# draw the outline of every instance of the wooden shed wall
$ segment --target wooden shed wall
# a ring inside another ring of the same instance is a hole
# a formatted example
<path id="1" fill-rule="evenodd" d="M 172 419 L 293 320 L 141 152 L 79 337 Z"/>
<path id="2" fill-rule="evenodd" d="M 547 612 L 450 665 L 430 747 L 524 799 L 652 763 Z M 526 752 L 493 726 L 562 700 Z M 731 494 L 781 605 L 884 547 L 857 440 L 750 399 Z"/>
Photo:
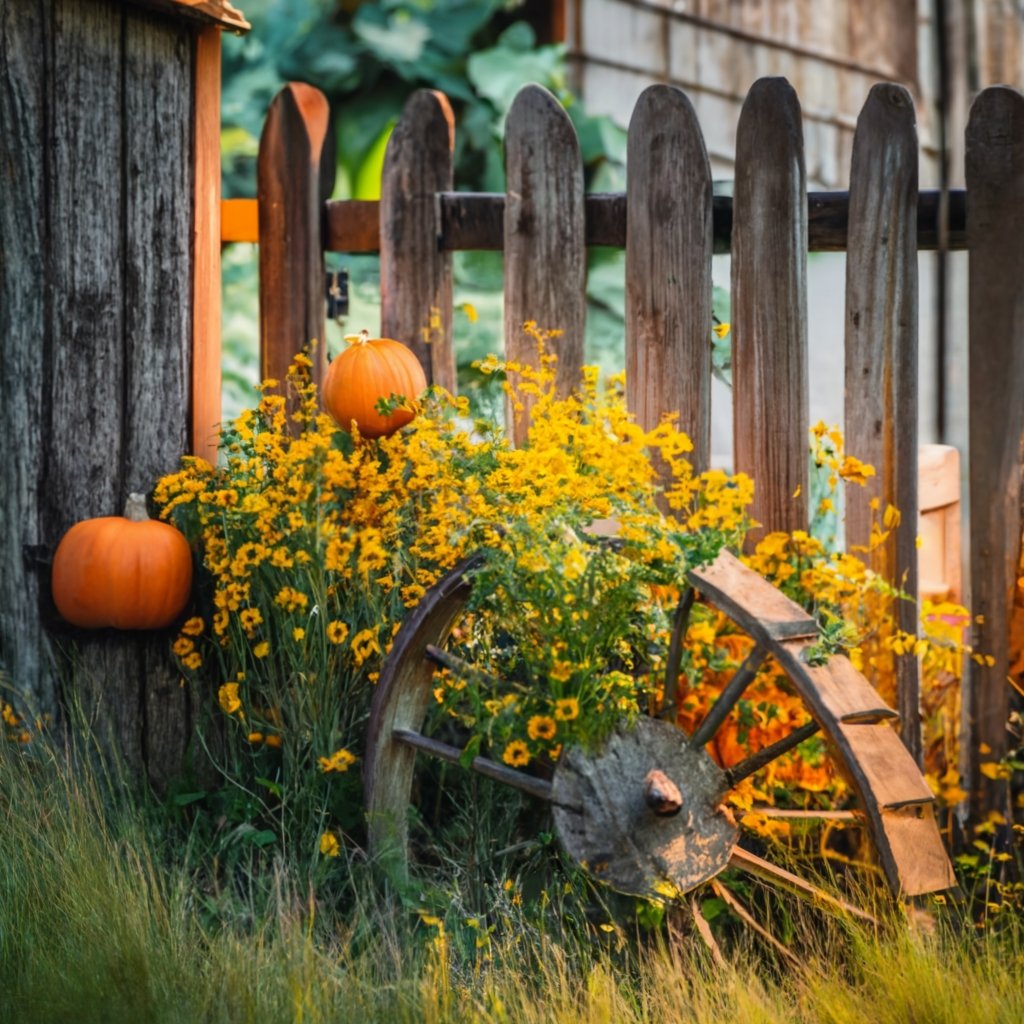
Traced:
<path id="1" fill-rule="evenodd" d="M 3 340 L 5 392 L 0 417 L 0 668 L 39 711 L 54 713 L 58 704 L 52 660 L 74 638 L 76 668 L 87 693 L 101 694 L 116 720 L 119 744 L 130 765 L 168 756 L 167 732 L 179 729 L 185 696 L 168 656 L 167 638 L 61 634 L 48 605 L 49 556 L 65 530 L 80 518 L 120 513 L 128 491 L 148 491 L 158 476 L 174 469 L 187 449 L 190 401 L 193 96 L 196 25 L 111 0 L 0 0 L 0 176 L 0 336 Z"/>

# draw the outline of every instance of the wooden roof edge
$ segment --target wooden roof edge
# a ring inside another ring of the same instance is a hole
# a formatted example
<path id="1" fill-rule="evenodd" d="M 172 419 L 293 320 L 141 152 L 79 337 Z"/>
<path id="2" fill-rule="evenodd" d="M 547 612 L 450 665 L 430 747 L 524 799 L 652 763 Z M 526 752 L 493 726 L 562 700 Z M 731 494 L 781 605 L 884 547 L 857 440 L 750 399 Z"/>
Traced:
<path id="1" fill-rule="evenodd" d="M 149 8 L 207 23 L 213 23 L 237 33 L 243 33 L 250 30 L 251 26 L 242 12 L 228 0 L 129 0 L 136 6 Z"/>

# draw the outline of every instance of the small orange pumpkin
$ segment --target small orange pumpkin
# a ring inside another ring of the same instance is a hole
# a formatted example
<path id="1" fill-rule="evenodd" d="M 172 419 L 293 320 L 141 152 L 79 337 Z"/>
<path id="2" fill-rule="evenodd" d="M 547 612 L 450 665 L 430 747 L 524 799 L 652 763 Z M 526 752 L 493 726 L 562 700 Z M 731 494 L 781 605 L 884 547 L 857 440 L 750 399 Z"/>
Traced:
<path id="1" fill-rule="evenodd" d="M 192 576 L 192 556 L 187 540 L 175 527 L 148 517 L 144 495 L 130 494 L 123 516 L 98 517 L 77 523 L 62 538 L 55 553 L 52 571 L 52 592 L 58 611 L 68 622 L 84 628 L 159 629 L 171 625 L 184 609 L 190 595 Z"/>
<path id="2" fill-rule="evenodd" d="M 345 431 L 351 431 L 353 421 L 363 437 L 373 438 L 391 435 L 415 417 L 415 402 L 427 386 L 425 374 L 417 357 L 406 345 L 390 339 L 371 339 L 365 330 L 359 335 L 346 336 L 347 348 L 330 362 L 322 388 L 322 401 L 327 411 Z M 381 399 L 387 400 L 397 395 L 405 401 L 389 415 L 383 415 L 375 408 Z"/>

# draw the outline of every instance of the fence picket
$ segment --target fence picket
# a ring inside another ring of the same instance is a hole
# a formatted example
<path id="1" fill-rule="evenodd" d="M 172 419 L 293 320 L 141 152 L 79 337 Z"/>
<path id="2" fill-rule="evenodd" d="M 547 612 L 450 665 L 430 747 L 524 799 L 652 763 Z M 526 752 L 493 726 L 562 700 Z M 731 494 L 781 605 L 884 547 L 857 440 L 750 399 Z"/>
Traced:
<path id="1" fill-rule="evenodd" d="M 784 78 L 765 78 L 754 83 L 743 105 L 738 126 L 732 236 L 732 301 L 734 436 L 735 467 L 755 480 L 755 495 L 751 513 L 761 527 L 750 534 L 752 541 L 767 531 L 807 529 L 808 521 L 808 393 L 806 304 L 807 204 L 801 112 L 795 91 Z"/>
<path id="2" fill-rule="evenodd" d="M 455 359 L 452 343 L 452 277 L 450 253 L 442 252 L 438 243 L 440 227 L 437 194 L 453 189 L 454 116 L 447 98 L 440 92 L 423 89 L 412 94 L 386 148 L 379 213 L 380 229 L 381 335 L 408 343 L 422 362 L 428 381 L 456 391 Z"/>
<path id="3" fill-rule="evenodd" d="M 326 365 L 324 260 L 321 227 L 323 205 L 332 191 L 335 166 L 335 148 L 329 138 L 329 110 L 325 95 L 305 83 L 288 83 L 270 104 L 260 141 L 257 169 L 259 224 L 260 319 L 261 335 L 261 377 L 283 381 L 294 355 L 315 338 L 318 342 L 314 358 L 314 379 L 321 381 Z"/>
<path id="4" fill-rule="evenodd" d="M 983 90 L 972 106 L 966 134 L 967 225 L 969 253 L 969 456 L 971 609 L 977 618 L 974 639 L 976 649 L 993 659 L 992 665 L 970 664 L 967 691 L 967 733 L 961 748 L 969 755 L 968 784 L 972 820 L 981 820 L 988 811 L 999 810 L 1008 815 L 1009 786 L 1005 780 L 988 778 L 980 771 L 979 762 L 998 761 L 1007 754 L 1009 627 L 1012 595 L 1016 581 L 1022 531 L 1022 452 L 1024 448 L 1024 226 L 1024 96 L 1012 88 L 998 86 Z M 990 750 L 978 757 L 984 743 Z"/>
<path id="5" fill-rule="evenodd" d="M 522 331 L 525 321 L 535 321 L 540 329 L 563 331 L 551 347 L 558 353 L 557 384 L 561 393 L 567 393 L 578 384 L 583 360 L 586 263 L 584 227 L 584 180 L 578 140 L 568 115 L 550 92 L 536 85 L 526 85 L 518 92 L 506 121 L 506 153 L 507 191 L 504 226 L 505 254 L 504 330 L 506 358 L 533 365 L 538 361 L 534 341 Z M 508 414 L 511 435 L 518 444 L 525 436 L 528 412 L 525 416 Z"/>
<path id="6" fill-rule="evenodd" d="M 846 493 L 846 549 L 869 544 L 873 514 L 877 520 L 890 504 L 900 511 L 900 522 L 871 554 L 872 567 L 913 597 L 917 597 L 917 470 L 918 450 L 917 313 L 917 215 L 918 147 L 913 99 L 907 90 L 895 84 L 874 85 L 858 119 L 852 154 L 846 278 L 845 383 L 845 430 L 847 451 L 874 466 L 877 474 L 863 487 L 849 487 Z M 922 763 L 919 666 L 916 656 L 911 652 L 896 657 L 897 706 L 901 717 L 900 734 L 914 759 Z M 912 636 L 917 634 L 917 608 L 914 602 L 899 601 L 895 611 L 899 628 Z M 872 513 L 870 502 L 877 498 L 882 512 Z"/>
<path id="7" fill-rule="evenodd" d="M 665 412 L 679 412 L 681 427 L 693 440 L 692 464 L 701 472 L 710 462 L 710 413 L 712 285 L 711 262 L 713 244 L 711 171 L 700 128 L 690 101 L 679 88 L 657 84 L 642 92 L 630 120 L 627 155 L 628 179 L 626 229 L 626 373 L 628 405 L 642 427 L 653 428 Z"/>

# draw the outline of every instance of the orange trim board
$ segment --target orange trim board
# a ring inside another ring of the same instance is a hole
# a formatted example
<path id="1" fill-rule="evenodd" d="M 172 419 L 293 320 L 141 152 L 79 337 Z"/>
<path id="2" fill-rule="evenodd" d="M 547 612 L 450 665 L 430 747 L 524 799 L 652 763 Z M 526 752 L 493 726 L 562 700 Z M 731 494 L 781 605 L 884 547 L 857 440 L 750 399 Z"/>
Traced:
<path id="1" fill-rule="evenodd" d="M 258 242 L 259 234 L 258 201 L 254 199 L 226 199 L 221 201 L 221 244 L 235 242 Z"/>

